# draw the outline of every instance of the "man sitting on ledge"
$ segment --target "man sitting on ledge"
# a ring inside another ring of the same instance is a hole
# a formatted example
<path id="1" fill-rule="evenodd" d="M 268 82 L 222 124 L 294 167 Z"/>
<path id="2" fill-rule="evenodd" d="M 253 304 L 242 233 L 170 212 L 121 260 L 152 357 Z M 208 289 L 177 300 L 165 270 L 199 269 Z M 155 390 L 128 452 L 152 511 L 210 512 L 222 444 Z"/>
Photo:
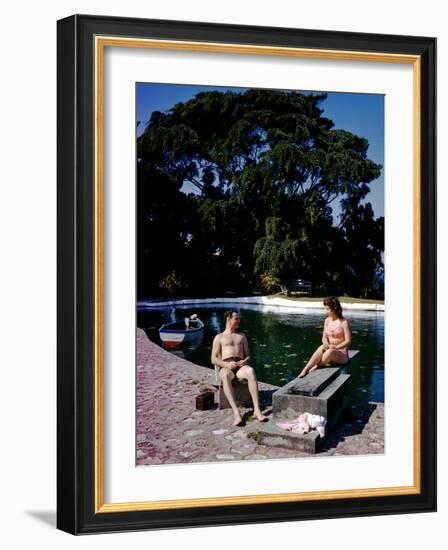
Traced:
<path id="1" fill-rule="evenodd" d="M 248 342 L 246 336 L 238 331 L 240 320 L 238 312 L 234 310 L 224 312 L 224 318 L 226 325 L 225 330 L 221 333 L 216 335 L 213 342 L 211 357 L 211 362 L 219 368 L 219 376 L 222 383 L 225 396 L 226 396 L 234 414 L 234 419 L 233 426 L 240 426 L 243 422 L 241 415 L 236 403 L 232 383 L 235 376 L 239 379 L 246 379 L 248 383 L 248 387 L 253 403 L 255 417 L 262 422 L 269 420 L 262 414 L 259 404 L 258 385 L 256 375 L 254 369 L 247 364 L 250 358 L 249 353 Z"/>

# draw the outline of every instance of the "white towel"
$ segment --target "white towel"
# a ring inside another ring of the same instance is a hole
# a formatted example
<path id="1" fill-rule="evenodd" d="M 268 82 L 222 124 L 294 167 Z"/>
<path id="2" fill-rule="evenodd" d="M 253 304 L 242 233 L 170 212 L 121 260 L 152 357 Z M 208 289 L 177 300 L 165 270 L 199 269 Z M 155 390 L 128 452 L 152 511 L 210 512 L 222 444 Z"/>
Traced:
<path id="1" fill-rule="evenodd" d="M 276 424 L 283 429 L 297 433 L 303 434 L 315 429 L 317 430 L 322 439 L 325 435 L 325 425 L 327 424 L 327 420 L 323 416 L 317 415 L 311 413 L 305 412 L 300 415 L 295 419 L 291 421 L 281 422 Z"/>

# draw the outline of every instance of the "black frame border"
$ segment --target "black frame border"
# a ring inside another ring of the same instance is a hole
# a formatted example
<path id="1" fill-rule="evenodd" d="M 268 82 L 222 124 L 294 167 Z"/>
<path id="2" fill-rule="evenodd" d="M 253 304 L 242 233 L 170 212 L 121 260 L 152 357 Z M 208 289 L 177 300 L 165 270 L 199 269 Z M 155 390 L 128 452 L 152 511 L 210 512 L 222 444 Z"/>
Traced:
<path id="1" fill-rule="evenodd" d="M 57 255 L 57 312 L 58 324 L 57 347 L 57 528 L 73 534 L 79 534 L 288 521 L 426 512 L 436 511 L 436 230 L 436 38 L 427 37 L 373 34 L 183 21 L 76 15 L 57 21 L 57 92 L 58 96 L 57 117 L 57 180 Z M 94 198 L 95 189 L 94 64 L 94 41 L 95 35 L 213 42 L 414 55 L 421 58 L 421 270 L 420 309 L 421 359 L 425 358 L 421 371 L 421 494 L 295 502 L 254 504 L 144 511 L 95 513 L 94 426 L 95 411 L 94 360 L 95 297 L 94 292 L 95 249 L 94 244 L 95 219 Z"/>

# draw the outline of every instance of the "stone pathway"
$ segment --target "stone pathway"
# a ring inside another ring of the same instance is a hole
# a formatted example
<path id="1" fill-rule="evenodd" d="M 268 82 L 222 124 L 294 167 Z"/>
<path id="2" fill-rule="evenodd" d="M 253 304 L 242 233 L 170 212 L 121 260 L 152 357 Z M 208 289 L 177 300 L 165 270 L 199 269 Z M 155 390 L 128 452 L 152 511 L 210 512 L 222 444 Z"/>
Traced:
<path id="1" fill-rule="evenodd" d="M 384 403 L 361 402 L 353 404 L 346 414 L 344 421 L 332 432 L 324 439 L 319 456 L 332 455 L 349 455 L 384 454 Z"/>
<path id="2" fill-rule="evenodd" d="M 262 424 L 251 416 L 252 409 L 240 409 L 246 422 L 244 427 L 232 427 L 233 416 L 230 409 L 218 410 L 216 407 L 202 412 L 195 409 L 195 397 L 205 389 L 216 391 L 214 371 L 187 361 L 164 350 L 149 340 L 143 330 L 137 328 L 137 449 L 136 464 L 140 466 L 154 464 L 253 460 L 273 458 L 289 458 L 309 455 L 295 451 L 258 445 L 256 441 L 256 435 Z M 384 453 L 384 413 L 382 404 L 353 404 L 349 421 L 325 438 L 322 450 L 317 456 Z M 259 382 L 260 397 L 263 412 L 268 415 L 272 412 L 271 397 L 277 386 Z"/>

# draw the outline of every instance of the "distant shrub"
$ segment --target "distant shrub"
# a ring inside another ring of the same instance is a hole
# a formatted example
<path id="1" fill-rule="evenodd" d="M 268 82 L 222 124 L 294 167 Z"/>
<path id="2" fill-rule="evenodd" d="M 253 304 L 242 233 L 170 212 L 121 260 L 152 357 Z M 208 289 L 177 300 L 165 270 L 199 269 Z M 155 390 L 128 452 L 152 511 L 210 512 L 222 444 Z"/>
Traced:
<path id="1" fill-rule="evenodd" d="M 260 277 L 260 285 L 263 292 L 264 293 L 268 294 L 272 293 L 276 291 L 280 288 L 280 279 L 267 273 L 262 273 Z"/>
<path id="2" fill-rule="evenodd" d="M 159 288 L 165 290 L 171 294 L 173 294 L 181 289 L 185 288 L 185 284 L 182 279 L 182 278 L 177 275 L 175 271 L 172 271 L 171 273 L 162 278 L 159 282 Z"/>

